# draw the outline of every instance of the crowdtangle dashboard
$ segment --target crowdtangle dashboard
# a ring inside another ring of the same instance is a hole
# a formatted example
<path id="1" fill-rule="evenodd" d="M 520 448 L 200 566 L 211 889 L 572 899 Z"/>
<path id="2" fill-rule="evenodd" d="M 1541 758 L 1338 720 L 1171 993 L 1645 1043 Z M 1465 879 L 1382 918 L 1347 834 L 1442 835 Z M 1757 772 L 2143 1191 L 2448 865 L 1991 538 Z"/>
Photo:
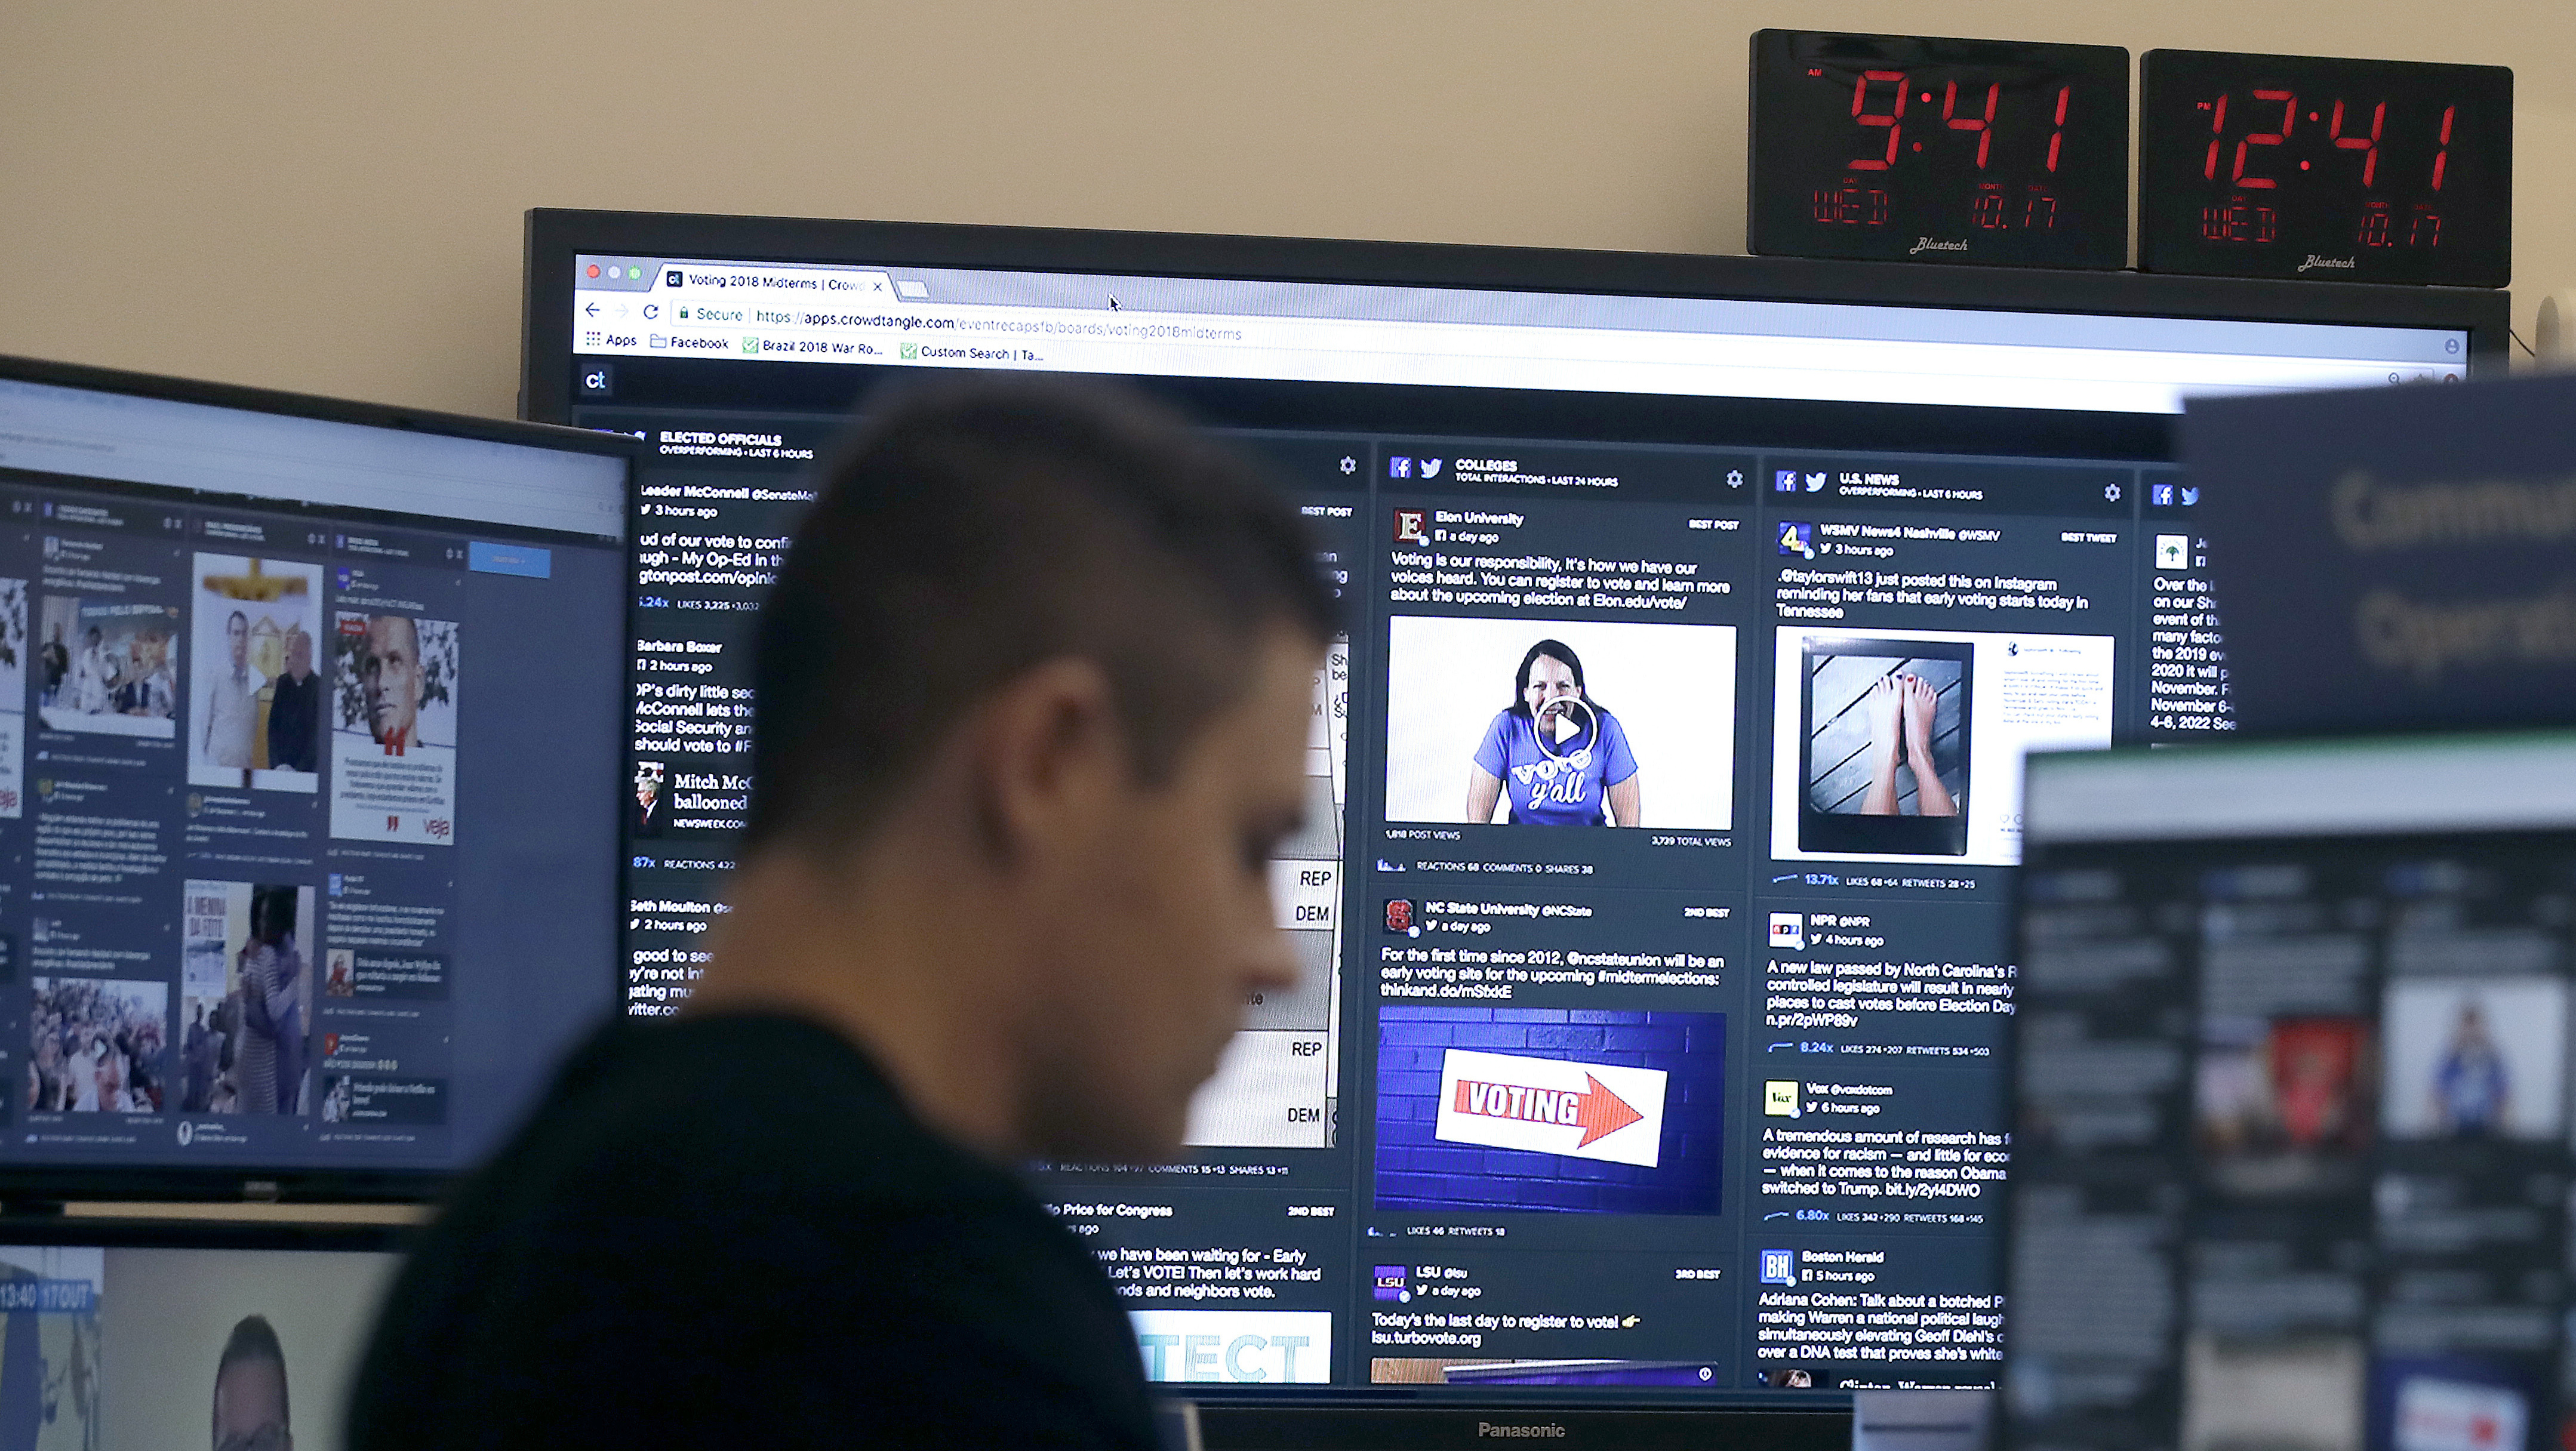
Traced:
<path id="1" fill-rule="evenodd" d="M 615 1001 L 615 924 L 560 905 L 615 892 L 627 459 L 576 436 L 549 438 L 521 425 L 474 425 L 531 442 L 442 435 L 439 419 L 385 427 L 21 378 L 0 365 L 0 1061 L 11 1081 L 0 1164 L 12 1200 L 61 1184 L 139 1194 L 254 1192 L 405 1192 L 474 1163 L 518 1118 L 565 1046 Z"/>
<path id="2" fill-rule="evenodd" d="M 2460 331 L 866 267 L 583 254 L 572 292 L 569 421 L 647 441 L 636 499 L 626 998 L 630 1013 L 672 1012 L 699 970 L 745 810 L 750 624 L 814 486 L 807 472 L 853 404 L 924 369 L 1118 376 L 1171 398 L 1270 465 L 1310 524 L 1350 625 L 1316 671 L 1307 826 L 1272 868 L 1276 910 L 1308 967 L 1299 987 L 1246 1004 L 1246 1026 L 1195 1105 L 1183 1164 L 1040 1166 L 1041 1191 L 1130 1303 L 1149 1374 L 1178 1382 L 1778 1394 L 1994 1382 L 2003 1342 L 1998 1190 L 2011 1158 L 2002 1054 L 2017 986 L 2005 911 L 2020 844 L 2019 760 L 2027 751 L 2204 738 L 2230 729 L 2225 644 L 2194 492 L 2165 464 L 2167 419 L 2189 391 L 2435 379 L 2463 368 Z"/>

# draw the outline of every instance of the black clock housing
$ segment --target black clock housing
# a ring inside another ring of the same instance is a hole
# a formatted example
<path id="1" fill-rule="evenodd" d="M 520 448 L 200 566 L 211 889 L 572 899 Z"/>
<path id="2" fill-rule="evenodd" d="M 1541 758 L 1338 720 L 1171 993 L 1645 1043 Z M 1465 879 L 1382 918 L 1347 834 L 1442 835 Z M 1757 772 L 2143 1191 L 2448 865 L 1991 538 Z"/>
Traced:
<path id="1" fill-rule="evenodd" d="M 1768 255 L 2113 269 L 2127 262 L 2129 54 L 2123 47 L 1774 30 L 1756 31 L 1751 44 L 1748 250 Z"/>
<path id="2" fill-rule="evenodd" d="M 2512 71 L 2505 67 L 2154 49 L 2142 61 L 2139 266 L 2145 271 L 2501 288 L 2510 281 Z"/>

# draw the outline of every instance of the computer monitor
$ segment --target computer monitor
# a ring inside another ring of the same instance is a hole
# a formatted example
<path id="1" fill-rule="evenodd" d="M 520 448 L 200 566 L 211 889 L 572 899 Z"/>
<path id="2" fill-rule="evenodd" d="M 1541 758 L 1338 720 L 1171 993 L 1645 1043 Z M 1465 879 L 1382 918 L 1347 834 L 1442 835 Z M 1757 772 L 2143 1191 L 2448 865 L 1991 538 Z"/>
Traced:
<path id="1" fill-rule="evenodd" d="M 2077 1448 L 2272 1446 L 2535 1451 L 2566 1444 L 2572 1355 L 2569 1255 L 2576 1168 L 2569 1146 L 2571 935 L 2576 935 L 2576 735 L 2558 733 L 2255 744 L 2035 758 L 2029 776 L 2023 906 L 2005 1445 Z"/>
<path id="2" fill-rule="evenodd" d="M 634 445 L 622 439 L 0 358 L 0 1063 L 10 1084 L 0 1122 L 0 1199 L 421 1196 L 499 1143 L 570 1040 L 617 1002 L 618 767 L 625 724 L 626 490 Z"/>
<path id="3" fill-rule="evenodd" d="M 113 1451 L 254 1444 L 272 1422 L 302 1451 L 339 1451 L 347 1401 L 368 1344 L 376 1308 L 400 1262 L 398 1230 L 373 1226 L 58 1222 L 0 1224 L 0 1444 L 18 1447 L 74 1446 Z"/>
<path id="4" fill-rule="evenodd" d="M 917 377 L 1038 372 L 1120 378 L 1172 400 L 1272 465 L 1316 530 L 1353 631 L 1318 675 L 1309 823 L 1275 867 L 1277 910 L 1309 964 L 1304 987 L 1260 1001 L 1192 1116 L 1193 1159 L 1177 1170 L 1050 1165 L 1039 1183 L 1132 1305 L 1149 1372 L 1209 1392 L 1359 1394 L 1458 1404 L 1842 1404 L 1853 1387 L 1992 1383 L 2002 1352 L 1997 1190 L 2008 1154 L 2003 1059 L 2015 978 L 2007 935 L 2024 749 L 2200 738 L 2226 725 L 2225 677 L 2193 493 L 2171 473 L 2169 431 L 2181 397 L 2200 390 L 2433 381 L 2501 363 L 2503 305 L 2490 294 L 1693 257 L 540 211 L 530 216 L 525 404 L 533 417 L 638 435 L 650 451 L 639 478 L 628 895 L 631 1012 L 676 1005 L 741 836 L 749 622 L 812 486 L 805 470 L 855 403 Z"/>

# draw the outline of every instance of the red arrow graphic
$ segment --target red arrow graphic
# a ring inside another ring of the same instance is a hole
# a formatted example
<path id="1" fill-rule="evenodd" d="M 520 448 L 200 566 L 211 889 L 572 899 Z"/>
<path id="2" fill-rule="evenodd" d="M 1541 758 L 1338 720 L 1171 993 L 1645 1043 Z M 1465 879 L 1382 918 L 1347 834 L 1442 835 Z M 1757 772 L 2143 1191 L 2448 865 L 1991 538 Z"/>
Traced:
<path id="1" fill-rule="evenodd" d="M 1588 1091 L 1580 1096 L 1577 1119 L 1584 1132 L 1577 1147 L 1588 1146 L 1603 1137 L 1642 1120 L 1644 1115 L 1603 1085 L 1595 1076 L 1587 1073 Z"/>
<path id="2" fill-rule="evenodd" d="M 1588 1090 L 1581 1093 L 1462 1079 L 1456 1081 L 1455 1111 L 1462 1114 L 1583 1128 L 1578 1148 L 1644 1119 L 1644 1115 L 1587 1072 Z"/>

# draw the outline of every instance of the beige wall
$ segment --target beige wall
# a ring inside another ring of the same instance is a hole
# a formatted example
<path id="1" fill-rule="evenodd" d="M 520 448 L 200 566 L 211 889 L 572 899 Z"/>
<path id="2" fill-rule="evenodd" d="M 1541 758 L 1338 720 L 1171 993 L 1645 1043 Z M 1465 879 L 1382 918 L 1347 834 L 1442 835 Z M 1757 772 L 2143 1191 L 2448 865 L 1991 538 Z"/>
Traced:
<path id="1" fill-rule="evenodd" d="M 2520 72 L 2516 323 L 2525 331 L 2542 292 L 2576 285 L 2565 185 L 2576 138 L 2576 10 L 2554 0 L 2170 0 L 2160 5 L 1967 0 L 1932 8 L 1880 0 L 1761 5 L 1734 0 L 1352 0 L 912 0 L 592 0 L 439 0 L 402 6 L 346 0 L 13 0 L 0 4 L 0 350 L 491 413 L 513 409 L 521 212 L 534 204 L 1714 251 L 1741 251 L 1745 36 L 1760 25 L 1879 30 L 2508 63 Z"/>

